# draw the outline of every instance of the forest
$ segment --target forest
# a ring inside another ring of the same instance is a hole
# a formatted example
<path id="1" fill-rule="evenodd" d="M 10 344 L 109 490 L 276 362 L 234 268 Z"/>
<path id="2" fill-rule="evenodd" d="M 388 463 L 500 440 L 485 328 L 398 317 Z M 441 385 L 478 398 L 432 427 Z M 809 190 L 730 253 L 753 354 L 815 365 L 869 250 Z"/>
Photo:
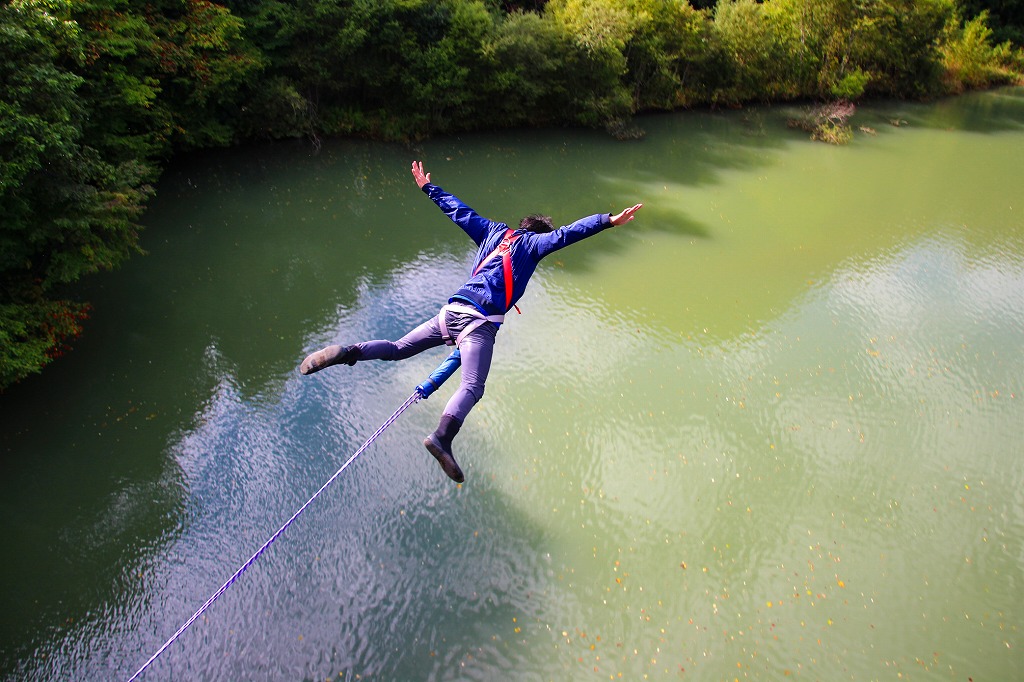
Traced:
<path id="1" fill-rule="evenodd" d="M 356 136 L 385 140 L 411 140 L 465 130 L 544 126 L 587 126 L 628 138 L 633 115 L 654 111 L 792 101 L 852 103 L 865 98 L 925 99 L 1023 81 L 1024 3 L 1011 0 L 417 0 L 7 0 L 0 9 L 0 390 L 37 372 L 69 349 L 90 313 L 74 286 L 84 276 L 113 268 L 140 251 L 142 214 L 163 168 L 176 153 L 261 139 L 306 138 L 315 148 L 326 136 Z"/>

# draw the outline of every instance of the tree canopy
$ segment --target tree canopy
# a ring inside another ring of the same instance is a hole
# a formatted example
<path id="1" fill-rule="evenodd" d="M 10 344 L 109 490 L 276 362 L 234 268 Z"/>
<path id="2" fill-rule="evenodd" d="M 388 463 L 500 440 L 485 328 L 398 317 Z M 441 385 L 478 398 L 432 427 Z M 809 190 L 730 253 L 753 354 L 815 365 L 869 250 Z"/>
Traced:
<path id="1" fill-rule="evenodd" d="M 1006 0 L 584 0 L 97 0 L 7 0 L 0 13 L 0 389 L 40 369 L 59 354 L 80 331 L 89 307 L 76 298 L 73 285 L 82 276 L 115 267 L 139 250 L 140 217 L 162 165 L 176 152 L 262 138 L 339 135 L 405 139 L 469 129 L 545 125 L 603 126 L 619 132 L 637 112 L 797 99 L 854 100 L 862 96 L 927 97 L 1018 80 L 1024 72 L 1020 43 L 1024 18 L 1018 2 Z"/>

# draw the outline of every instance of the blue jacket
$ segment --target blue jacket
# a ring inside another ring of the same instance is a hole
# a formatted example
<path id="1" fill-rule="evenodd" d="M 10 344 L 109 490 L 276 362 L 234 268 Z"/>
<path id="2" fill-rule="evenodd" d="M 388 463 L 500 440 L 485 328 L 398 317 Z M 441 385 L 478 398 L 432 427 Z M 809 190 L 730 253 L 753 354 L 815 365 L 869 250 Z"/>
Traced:
<path id="1" fill-rule="evenodd" d="M 540 260 L 550 254 L 610 227 L 610 213 L 590 215 L 546 234 L 518 229 L 514 232 L 520 236 L 513 242 L 510 253 L 513 275 L 513 292 L 511 304 L 507 309 L 502 257 L 491 258 L 448 301 L 461 300 L 470 302 L 487 315 L 503 315 L 520 299 Z M 495 250 L 504 237 L 509 226 L 482 217 L 456 197 L 435 185 L 428 183 L 421 188 L 447 216 L 467 233 L 479 247 L 474 263 L 473 271 Z"/>

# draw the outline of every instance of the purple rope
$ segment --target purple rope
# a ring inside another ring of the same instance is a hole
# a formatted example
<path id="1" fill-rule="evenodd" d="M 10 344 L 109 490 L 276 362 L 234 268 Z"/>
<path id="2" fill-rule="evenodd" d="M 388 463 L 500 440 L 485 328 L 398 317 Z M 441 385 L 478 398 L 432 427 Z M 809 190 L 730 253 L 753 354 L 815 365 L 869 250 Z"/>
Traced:
<path id="1" fill-rule="evenodd" d="M 410 406 L 422 397 L 418 389 L 384 423 L 334 474 L 308 501 L 304 504 L 197 610 L 149 659 L 127 682 L 135 682 L 157 658 L 167 649 L 230 587 L 259 557 L 295 520 L 309 506 L 325 491 L 359 455 L 365 450 Z"/>

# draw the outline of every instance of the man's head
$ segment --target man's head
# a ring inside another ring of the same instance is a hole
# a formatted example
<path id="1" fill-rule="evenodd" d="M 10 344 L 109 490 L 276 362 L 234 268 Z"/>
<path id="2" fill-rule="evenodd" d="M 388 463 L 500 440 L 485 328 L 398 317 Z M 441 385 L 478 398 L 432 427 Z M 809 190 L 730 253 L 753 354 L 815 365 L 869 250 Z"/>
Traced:
<path id="1" fill-rule="evenodd" d="M 548 233 L 555 229 L 553 225 L 551 217 L 538 214 L 533 214 L 525 217 L 520 221 L 519 228 L 536 233 Z"/>

